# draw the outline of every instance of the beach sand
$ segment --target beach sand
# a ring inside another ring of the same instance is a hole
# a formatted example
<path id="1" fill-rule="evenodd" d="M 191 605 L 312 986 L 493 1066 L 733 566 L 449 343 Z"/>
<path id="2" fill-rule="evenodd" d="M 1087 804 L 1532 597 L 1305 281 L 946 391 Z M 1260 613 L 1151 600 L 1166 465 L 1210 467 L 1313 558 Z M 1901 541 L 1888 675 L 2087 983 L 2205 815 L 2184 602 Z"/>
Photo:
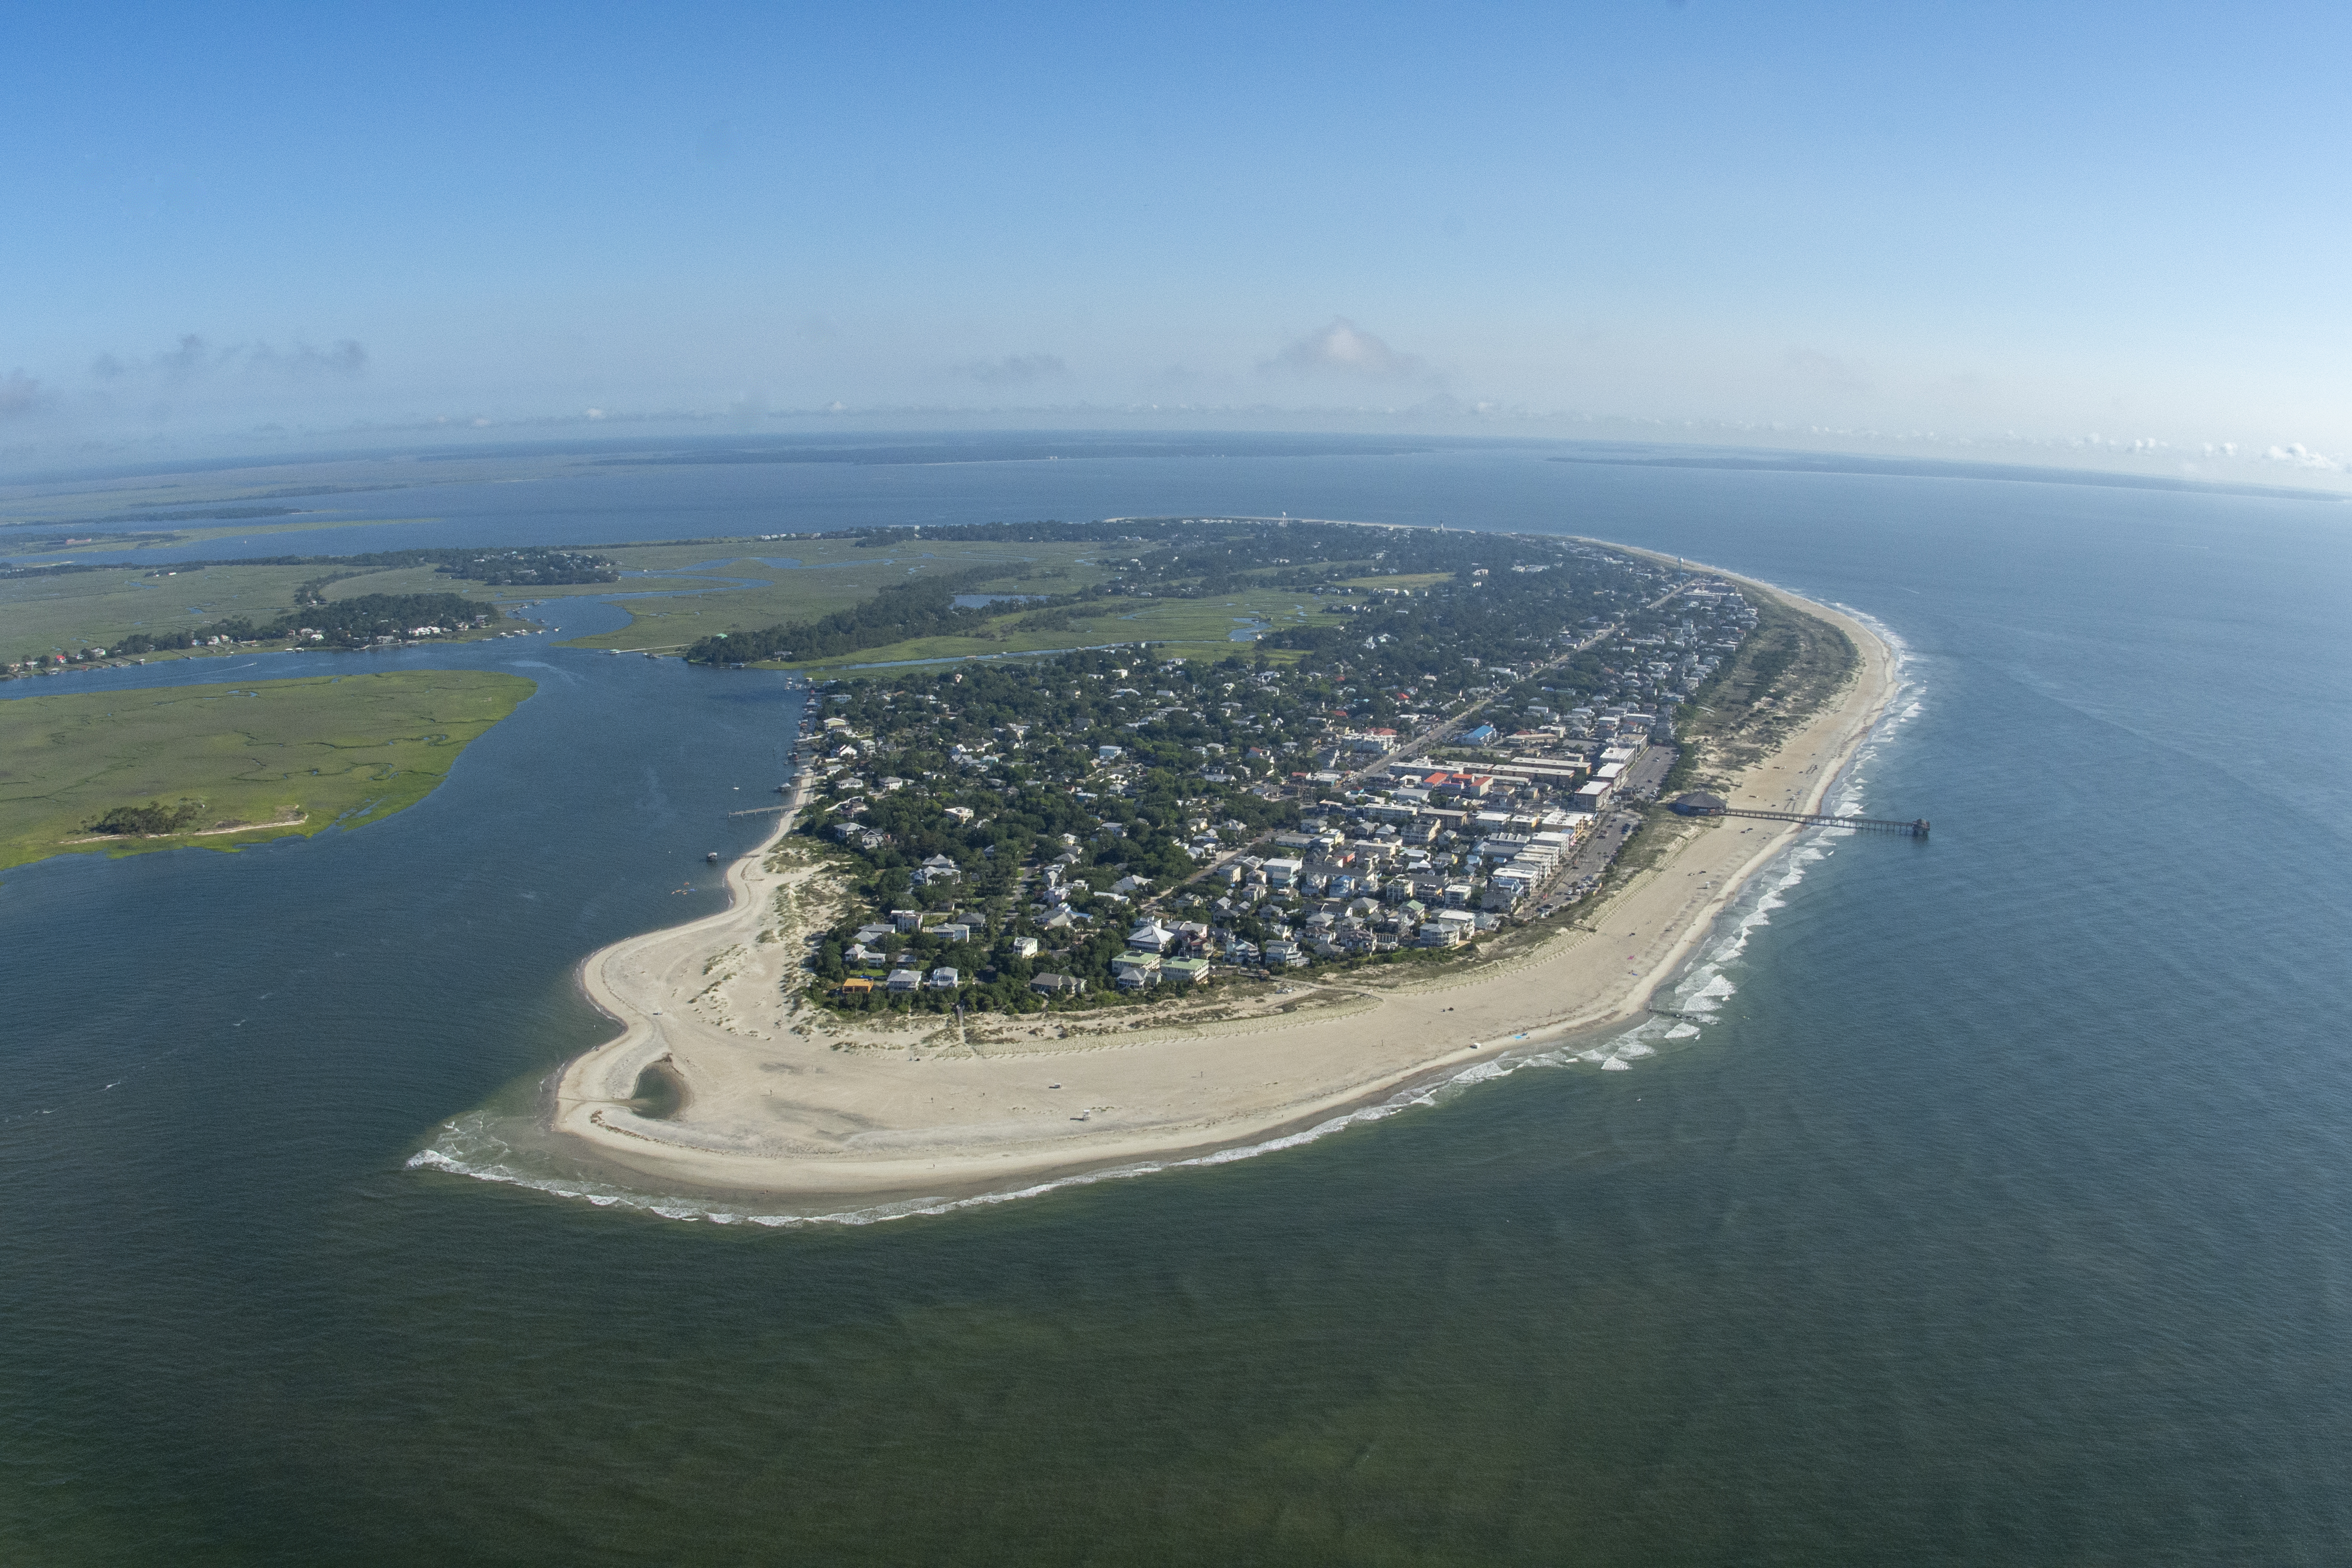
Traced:
<path id="1" fill-rule="evenodd" d="M 1638 1016 L 1746 881 L 1801 830 L 1764 821 L 1689 820 L 1671 852 L 1590 915 L 1510 956 L 1433 971 L 1401 966 L 1223 990 L 1250 998 L 1208 996 L 1137 1022 L 1125 1014 L 929 1018 L 884 1030 L 834 1017 L 787 994 L 805 952 L 803 935 L 838 918 L 821 864 L 802 840 L 782 840 L 788 815 L 767 842 L 727 870 L 733 905 L 712 917 L 614 943 L 583 963 L 583 984 L 624 1032 L 566 1066 L 557 1087 L 552 1122 L 576 1147 L 663 1190 L 754 1194 L 821 1204 L 957 1196 L 1020 1187 L 1092 1169 L 1184 1159 L 1279 1138 L 1471 1065 Z M 1813 811 L 1882 712 L 1895 685 L 1893 650 L 1853 617 L 1735 577 L 1845 630 L 1861 656 L 1854 680 L 1772 753 L 1744 771 L 1727 794 L 1733 806 Z M 629 1105 L 646 1069 L 667 1073 L 683 1098 L 669 1116 L 642 1116 Z"/>

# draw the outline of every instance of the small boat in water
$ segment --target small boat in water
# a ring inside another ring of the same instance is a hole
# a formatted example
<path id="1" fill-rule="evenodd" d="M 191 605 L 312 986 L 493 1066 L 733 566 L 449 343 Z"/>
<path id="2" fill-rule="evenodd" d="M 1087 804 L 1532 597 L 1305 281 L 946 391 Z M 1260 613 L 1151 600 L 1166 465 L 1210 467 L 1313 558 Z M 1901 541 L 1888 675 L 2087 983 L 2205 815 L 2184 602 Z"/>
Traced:
<path id="1" fill-rule="evenodd" d="M 707 862 L 715 863 L 720 859 L 719 852 L 714 851 L 707 852 L 706 858 Z"/>

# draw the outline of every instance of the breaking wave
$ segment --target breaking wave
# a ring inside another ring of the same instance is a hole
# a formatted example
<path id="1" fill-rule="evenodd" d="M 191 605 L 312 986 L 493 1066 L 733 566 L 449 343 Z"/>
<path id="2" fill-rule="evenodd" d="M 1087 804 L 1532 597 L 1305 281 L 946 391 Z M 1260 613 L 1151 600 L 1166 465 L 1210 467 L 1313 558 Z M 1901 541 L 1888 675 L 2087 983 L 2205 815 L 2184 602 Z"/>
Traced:
<path id="1" fill-rule="evenodd" d="M 1754 931 L 1764 927 L 1812 868 L 1836 853 L 1838 842 L 1853 837 L 1853 829 L 1827 826 L 1805 831 L 1739 890 L 1681 973 L 1653 996 L 1651 1016 L 1597 1047 L 1538 1054 L 1525 1058 L 1528 1065 L 1565 1067 L 1586 1062 L 1611 1070 L 1627 1070 L 1634 1059 L 1657 1054 L 1661 1045 L 1698 1039 L 1738 987 L 1734 977 Z M 1891 735 L 1923 712 L 1925 699 L 1907 643 L 1880 620 L 1849 605 L 1834 606 L 1865 625 L 1893 652 L 1894 685 L 1883 712 L 1825 794 L 1822 810 L 1836 816 L 1864 816 L 1868 771 Z"/>
<path id="2" fill-rule="evenodd" d="M 478 1111 L 445 1123 L 434 1143 L 410 1156 L 404 1165 L 512 1185 L 605 1207 L 625 1208 L 667 1219 L 783 1228 L 820 1226 L 865 1226 L 919 1215 L 934 1215 L 1038 1196 L 1059 1190 L 1143 1176 L 1165 1171 L 1221 1165 L 1305 1145 L 1336 1132 L 1448 1099 L 1472 1085 L 1503 1077 L 1536 1058 L 1476 1062 L 1434 1084 L 1404 1089 L 1378 1103 L 1334 1117 L 1297 1132 L 1196 1156 L 1163 1161 L 1142 1161 L 1048 1179 L 1014 1189 L 955 1197 L 921 1197 L 824 1212 L 765 1213 L 760 1204 L 640 1193 L 572 1169 L 546 1145 L 551 1142 L 535 1118 Z"/>

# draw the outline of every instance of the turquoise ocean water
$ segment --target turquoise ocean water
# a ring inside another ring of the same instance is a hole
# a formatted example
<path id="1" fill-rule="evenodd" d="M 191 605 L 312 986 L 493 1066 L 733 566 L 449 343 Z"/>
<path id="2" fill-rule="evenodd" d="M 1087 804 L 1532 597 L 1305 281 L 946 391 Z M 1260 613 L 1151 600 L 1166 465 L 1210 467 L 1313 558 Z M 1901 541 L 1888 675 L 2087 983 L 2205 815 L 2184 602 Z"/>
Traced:
<path id="1" fill-rule="evenodd" d="M 447 1121 L 502 1103 L 605 1031 L 570 975 L 593 946 L 713 907 L 702 855 L 753 842 L 757 820 L 725 817 L 776 783 L 797 697 L 784 680 L 511 642 L 356 664 L 483 662 L 534 676 L 541 689 L 421 805 L 369 829 L 247 851 L 53 860 L 0 883 L 8 1095 L 0 1131 L 0 1559 L 21 1563 L 2332 1563 L 2352 1558 L 2352 509 L 2332 503 L 1941 478 L 1585 467 L 1526 450 L 824 470 L 669 468 L 450 510 L 449 536 L 506 542 L 1005 517 L 1274 511 L 1595 534 L 1711 561 L 1874 616 L 1906 648 L 1906 700 L 1849 785 L 1871 812 L 1935 819 L 1931 842 L 1817 839 L 1759 885 L 1685 984 L 1712 1020 L 1619 1072 L 1543 1063 L 1265 1157 L 874 1226 L 719 1226 L 411 1166 Z M 323 660 L 194 663 L 172 679 L 261 679 Z M 153 681 L 153 670 L 0 687 L 5 697 Z M 586 603 L 564 609 L 575 631 L 619 612 Z"/>

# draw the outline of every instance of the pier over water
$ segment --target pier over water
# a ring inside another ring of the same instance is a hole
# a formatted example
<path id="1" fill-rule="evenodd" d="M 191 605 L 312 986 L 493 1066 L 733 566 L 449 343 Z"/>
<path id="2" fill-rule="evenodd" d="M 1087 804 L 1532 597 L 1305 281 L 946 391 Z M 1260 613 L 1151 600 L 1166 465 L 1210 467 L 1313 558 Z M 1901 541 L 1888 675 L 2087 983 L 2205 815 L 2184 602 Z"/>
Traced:
<path id="1" fill-rule="evenodd" d="M 1732 817 L 1796 823 L 1810 826 L 1834 826 L 1926 838 L 1931 824 L 1925 818 L 1907 820 L 1866 818 L 1862 816 L 1730 807 L 1721 797 L 1696 791 L 1677 797 L 1669 809 L 1686 816 Z"/>

